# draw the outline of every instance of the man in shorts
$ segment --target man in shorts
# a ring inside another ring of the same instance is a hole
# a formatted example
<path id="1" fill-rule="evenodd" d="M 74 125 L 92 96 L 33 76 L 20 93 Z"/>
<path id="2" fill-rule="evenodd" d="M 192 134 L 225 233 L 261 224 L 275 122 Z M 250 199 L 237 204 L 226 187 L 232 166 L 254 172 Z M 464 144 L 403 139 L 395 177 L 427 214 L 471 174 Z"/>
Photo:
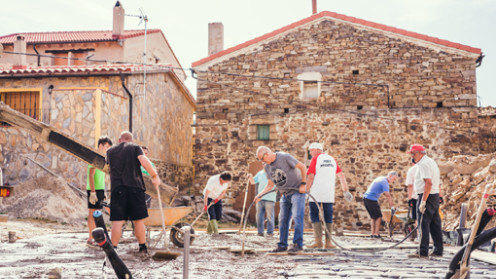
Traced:
<path id="1" fill-rule="evenodd" d="M 144 220 L 148 215 L 145 199 L 145 186 L 140 167 L 142 165 L 152 178 L 152 182 L 158 191 L 161 181 L 156 171 L 152 166 L 139 145 L 133 143 L 133 135 L 127 131 L 121 133 L 118 145 L 114 146 L 107 151 L 107 162 L 110 166 L 111 194 L 111 208 L 110 219 L 112 222 L 112 227 L 111 240 L 114 247 L 117 247 L 122 234 L 122 227 L 126 220 L 131 220 L 134 224 L 134 233 L 139 245 L 139 253 L 147 256 L 146 237 L 146 233 Z"/>
<path id="2" fill-rule="evenodd" d="M 105 198 L 105 174 L 103 171 L 99 170 L 92 166 L 88 164 L 87 179 L 87 184 L 88 206 L 89 212 L 87 220 L 87 223 L 89 231 L 89 237 L 87 241 L 87 245 L 91 247 L 98 247 L 97 243 L 93 239 L 91 232 L 96 226 L 93 216 L 95 210 L 103 210 L 103 201 Z M 112 146 L 112 142 L 110 138 L 105 136 L 99 138 L 98 143 L 98 152 L 101 154 L 105 154 L 110 147 Z"/>
<path id="3" fill-rule="evenodd" d="M 397 172 L 393 171 L 390 171 L 387 176 L 380 176 L 375 179 L 368 188 L 364 196 L 364 204 L 371 218 L 371 238 L 381 238 L 379 234 L 380 224 L 381 226 L 382 214 L 381 209 L 378 200 L 382 193 L 385 193 L 386 196 L 391 209 L 394 209 L 394 205 L 389 192 L 390 190 L 390 184 L 394 183 L 397 180 L 398 176 Z"/>

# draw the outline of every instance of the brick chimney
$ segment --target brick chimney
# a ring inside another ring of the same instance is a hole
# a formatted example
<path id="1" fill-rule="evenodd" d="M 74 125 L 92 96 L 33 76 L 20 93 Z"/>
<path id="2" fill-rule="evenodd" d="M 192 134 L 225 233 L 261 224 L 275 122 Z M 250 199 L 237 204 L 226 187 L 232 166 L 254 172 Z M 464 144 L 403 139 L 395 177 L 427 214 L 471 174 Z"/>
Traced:
<path id="1" fill-rule="evenodd" d="M 123 35 L 124 31 L 124 23 L 125 11 L 123 7 L 119 1 L 117 1 L 113 9 L 113 26 L 112 33 L 113 37 L 118 37 Z"/>
<path id="2" fill-rule="evenodd" d="M 208 54 L 209 56 L 218 52 L 222 51 L 224 46 L 224 28 L 222 23 L 221 22 L 217 22 L 215 23 L 209 23 L 208 26 Z"/>
<path id="3" fill-rule="evenodd" d="M 312 0 L 312 14 L 316 14 L 317 12 L 317 0 Z"/>
<path id="4" fill-rule="evenodd" d="M 26 44 L 25 37 L 22 35 L 18 35 L 15 41 L 14 42 L 14 52 L 19 53 L 26 53 Z M 27 68 L 26 63 L 26 55 L 23 55 L 15 54 L 15 56 L 13 68 L 16 69 L 23 69 Z"/>

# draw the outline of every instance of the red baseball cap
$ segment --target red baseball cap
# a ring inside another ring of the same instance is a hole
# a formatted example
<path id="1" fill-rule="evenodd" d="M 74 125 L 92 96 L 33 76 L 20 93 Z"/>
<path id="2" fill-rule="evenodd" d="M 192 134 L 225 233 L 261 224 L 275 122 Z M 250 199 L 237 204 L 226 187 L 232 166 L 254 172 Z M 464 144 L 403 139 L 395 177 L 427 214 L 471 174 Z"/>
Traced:
<path id="1" fill-rule="evenodd" d="M 418 144 L 412 144 L 410 150 L 406 153 L 413 153 L 415 151 L 425 151 L 425 149 L 422 145 Z"/>

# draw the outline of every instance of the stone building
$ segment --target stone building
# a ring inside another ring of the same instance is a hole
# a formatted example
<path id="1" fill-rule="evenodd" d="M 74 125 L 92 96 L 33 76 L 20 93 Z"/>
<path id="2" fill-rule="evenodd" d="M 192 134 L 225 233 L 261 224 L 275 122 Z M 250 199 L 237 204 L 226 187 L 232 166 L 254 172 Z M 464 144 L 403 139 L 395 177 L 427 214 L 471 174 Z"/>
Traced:
<path id="1" fill-rule="evenodd" d="M 196 102 L 184 84 L 185 74 L 161 30 L 147 30 L 147 65 L 143 67 L 144 30 L 124 30 L 124 9 L 118 0 L 114 8 L 114 25 L 111 31 L 20 33 L 0 37 L 4 52 L 0 59 L 0 100 L 11 107 L 58 129 L 63 133 L 94 149 L 99 137 L 108 134 L 116 144 L 121 131 L 132 130 L 138 144 L 148 146 L 152 158 L 164 182 L 184 187 L 192 184 L 193 176 L 192 155 L 193 135 L 191 126 Z M 75 158 L 32 136 L 20 128 L 0 125 L 0 160 L 5 181 L 13 185 L 31 178 L 46 175 L 44 171 L 34 165 L 27 157 L 31 158 L 58 174 L 71 183 L 84 187 L 86 183 L 86 166 Z"/>
<path id="2" fill-rule="evenodd" d="M 495 147 L 479 134 L 479 122 L 476 104 L 476 67 L 480 62 L 481 50 L 468 46 L 339 14 L 325 11 L 222 51 L 222 25 L 218 23 L 209 26 L 211 42 L 209 56 L 192 64 L 198 75 L 197 95 L 196 134 L 194 153 L 197 186 L 201 189 L 207 177 L 222 170 L 231 170 L 236 179 L 229 197 L 236 198 L 245 182 L 244 175 L 255 162 L 255 151 L 258 146 L 267 145 L 275 150 L 288 152 L 304 163 L 309 163 L 308 147 L 310 142 L 317 141 L 323 143 L 326 151 L 336 158 L 344 172 L 357 203 L 351 205 L 343 203 L 341 189 L 337 186 L 336 217 L 338 225 L 352 228 L 361 223 L 368 223 L 368 218 L 361 201 L 361 195 L 376 176 L 395 170 L 404 178 L 410 157 L 405 152 L 411 143 L 420 143 L 427 147 L 429 155 L 440 162 L 455 154 L 472 154 L 494 151 Z M 406 198 L 406 190 L 401 179 L 392 189 L 393 198 L 400 206 Z"/>

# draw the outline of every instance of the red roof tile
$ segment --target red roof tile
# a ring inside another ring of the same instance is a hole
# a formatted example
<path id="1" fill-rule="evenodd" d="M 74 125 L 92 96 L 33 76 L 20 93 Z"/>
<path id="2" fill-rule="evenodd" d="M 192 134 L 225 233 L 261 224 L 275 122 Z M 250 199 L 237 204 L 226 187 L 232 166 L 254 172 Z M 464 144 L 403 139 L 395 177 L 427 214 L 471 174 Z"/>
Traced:
<path id="1" fill-rule="evenodd" d="M 18 33 L 11 34 L 3 36 L 0 36 L 0 43 L 5 44 L 13 44 L 19 34 L 25 36 L 26 43 L 30 44 L 37 43 L 65 43 L 86 42 L 109 41 L 116 41 L 119 39 L 125 39 L 144 35 L 144 30 L 125 30 L 123 35 L 118 37 L 112 35 L 112 31 L 74 31 L 52 32 L 40 32 Z M 149 34 L 161 32 L 160 29 L 151 29 L 146 32 Z"/>
<path id="2" fill-rule="evenodd" d="M 244 48 L 290 30 L 296 28 L 305 24 L 324 17 L 330 17 L 356 23 L 361 25 L 395 33 L 446 46 L 470 52 L 477 54 L 481 54 L 481 49 L 460 44 L 425 35 L 380 24 L 332 12 L 324 11 L 301 20 L 276 30 L 238 45 L 224 50 L 202 59 L 192 63 L 193 67 L 199 66 L 205 63 L 233 52 Z"/>

